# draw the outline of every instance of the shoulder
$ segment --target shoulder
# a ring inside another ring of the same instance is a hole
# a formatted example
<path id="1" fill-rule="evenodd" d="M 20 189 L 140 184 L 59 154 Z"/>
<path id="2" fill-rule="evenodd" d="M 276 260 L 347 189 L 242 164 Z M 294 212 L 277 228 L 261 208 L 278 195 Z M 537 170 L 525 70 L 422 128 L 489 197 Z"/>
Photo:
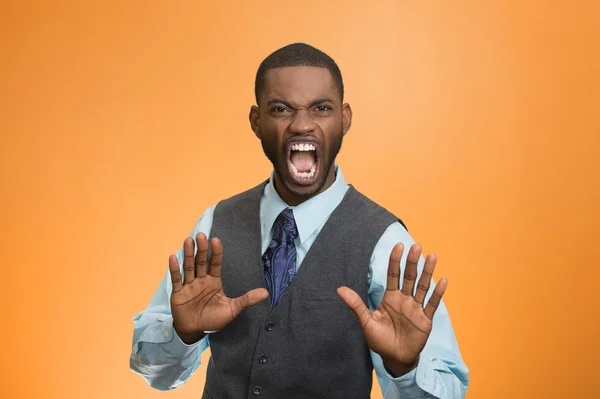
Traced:
<path id="1" fill-rule="evenodd" d="M 405 244 L 410 243 L 410 246 L 415 242 L 404 225 L 400 221 L 396 221 L 389 226 L 383 234 L 380 239 L 380 243 L 392 243 L 393 241 L 392 247 L 396 244 L 401 242 Z"/>
<path id="2" fill-rule="evenodd" d="M 216 208 L 223 209 L 221 208 L 237 207 L 250 201 L 259 199 L 263 193 L 268 182 L 268 180 L 262 182 L 254 187 L 240 193 L 231 196 L 218 202 L 218 204 L 216 204 Z"/>
<path id="3" fill-rule="evenodd" d="M 203 233 L 208 236 L 209 236 L 212 224 L 214 218 L 214 214 L 217 204 L 214 204 L 206 209 L 199 218 L 196 223 L 192 231 L 189 236 L 195 238 L 198 233 Z"/>
<path id="4" fill-rule="evenodd" d="M 369 198 L 356 189 L 353 185 L 350 185 L 350 189 L 348 191 L 348 200 L 353 202 L 353 207 L 363 213 L 367 218 L 376 218 L 385 220 L 389 222 L 389 227 L 399 224 L 405 232 L 408 229 L 402 220 L 387 209 Z M 395 233 L 395 227 L 391 230 Z"/>
<path id="5" fill-rule="evenodd" d="M 266 182 L 262 182 L 262 183 L 252 188 L 240 193 L 234 195 L 222 200 L 217 203 L 212 205 L 206 209 L 197 221 L 195 226 L 190 235 L 190 237 L 194 237 L 199 233 L 204 233 L 209 237 L 215 215 L 220 212 L 226 212 L 231 208 L 237 208 L 242 204 L 247 203 L 250 198 L 255 197 L 260 197 L 265 186 Z"/>
<path id="6" fill-rule="evenodd" d="M 387 270 L 387 266 L 391 252 L 396 244 L 401 243 L 404 245 L 404 249 L 402 263 L 404 263 L 408 254 L 410 247 L 415 244 L 415 241 L 404 226 L 398 221 L 388 226 L 378 241 L 374 249 L 371 260 L 372 265 L 376 264 Z"/>

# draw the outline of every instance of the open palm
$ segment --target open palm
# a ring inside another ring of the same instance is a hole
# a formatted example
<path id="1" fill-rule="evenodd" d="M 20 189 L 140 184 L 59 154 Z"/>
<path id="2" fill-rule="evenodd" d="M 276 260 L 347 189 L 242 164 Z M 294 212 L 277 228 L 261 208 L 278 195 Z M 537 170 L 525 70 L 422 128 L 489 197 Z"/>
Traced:
<path id="1" fill-rule="evenodd" d="M 215 238 L 211 239 L 212 253 L 209 266 L 207 271 L 208 245 L 207 237 L 200 232 L 196 238 L 198 249 L 194 257 L 194 240 L 188 237 L 184 242 L 184 260 L 183 264 L 184 276 L 182 281 L 179 263 L 176 256 L 172 255 L 169 259 L 169 265 L 173 288 L 171 296 L 171 309 L 175 329 L 183 341 L 187 343 L 194 342 L 206 332 L 218 331 L 226 326 L 246 308 L 254 305 L 269 297 L 268 292 L 263 288 L 254 289 L 237 298 L 228 298 L 223 291 L 221 278 L 222 246 L 220 240 Z"/>
<path id="2" fill-rule="evenodd" d="M 417 264 L 421 254 L 421 248 L 417 243 L 411 247 L 407 259 L 402 290 L 399 289 L 400 263 L 404 248 L 403 244 L 397 244 L 392 251 L 390 257 L 386 290 L 381 302 L 377 309 L 372 312 L 368 309 L 358 294 L 347 287 L 339 287 L 338 293 L 342 299 L 355 314 L 370 349 L 377 353 L 384 359 L 407 366 L 412 366 L 418 361 L 419 355 L 423 349 L 431 332 L 433 315 L 438 307 L 447 285 L 447 279 L 441 279 L 424 309 L 423 303 L 429 288 L 436 261 L 435 255 L 429 255 L 426 260 L 423 272 L 415 291 L 415 285 L 417 274 Z"/>

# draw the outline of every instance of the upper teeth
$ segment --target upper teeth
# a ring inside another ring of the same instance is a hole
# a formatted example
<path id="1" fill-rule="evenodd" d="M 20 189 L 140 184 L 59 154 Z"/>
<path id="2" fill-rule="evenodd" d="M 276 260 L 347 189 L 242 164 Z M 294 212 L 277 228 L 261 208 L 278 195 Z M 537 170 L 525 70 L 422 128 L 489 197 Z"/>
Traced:
<path id="1" fill-rule="evenodd" d="M 306 144 L 303 143 L 299 144 L 293 144 L 291 148 L 294 151 L 315 151 L 316 147 L 312 144 L 304 143 Z"/>

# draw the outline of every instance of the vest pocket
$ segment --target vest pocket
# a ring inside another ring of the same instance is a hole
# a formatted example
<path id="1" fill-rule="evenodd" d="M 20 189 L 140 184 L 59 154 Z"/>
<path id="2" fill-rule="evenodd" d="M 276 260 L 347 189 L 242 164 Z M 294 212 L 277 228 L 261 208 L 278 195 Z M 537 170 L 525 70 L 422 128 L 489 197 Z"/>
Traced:
<path id="1" fill-rule="evenodd" d="M 303 288 L 300 293 L 300 302 L 340 302 L 346 306 L 343 302 L 335 289 L 331 289 Z"/>
<path id="2" fill-rule="evenodd" d="M 312 340 L 316 344 L 320 343 L 326 345 L 331 345 L 331 340 L 344 340 L 346 331 L 355 324 L 355 317 L 352 312 L 337 294 L 335 290 L 326 290 L 302 289 L 295 307 L 298 311 L 293 315 L 294 331 L 301 335 L 305 335 L 305 339 Z"/>

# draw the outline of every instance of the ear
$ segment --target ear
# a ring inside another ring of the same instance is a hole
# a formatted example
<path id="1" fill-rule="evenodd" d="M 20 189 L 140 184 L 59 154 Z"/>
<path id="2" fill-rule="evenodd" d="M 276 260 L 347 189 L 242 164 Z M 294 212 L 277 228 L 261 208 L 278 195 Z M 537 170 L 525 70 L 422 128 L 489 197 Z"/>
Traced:
<path id="1" fill-rule="evenodd" d="M 343 135 L 345 135 L 349 130 L 351 126 L 352 122 L 352 111 L 350 106 L 347 102 L 342 105 L 342 115 L 343 131 Z"/>
<path id="2" fill-rule="evenodd" d="M 259 127 L 260 115 L 260 111 L 258 107 L 259 106 L 253 105 L 250 110 L 249 117 L 251 128 L 255 134 L 257 138 L 262 139 L 261 132 Z"/>

